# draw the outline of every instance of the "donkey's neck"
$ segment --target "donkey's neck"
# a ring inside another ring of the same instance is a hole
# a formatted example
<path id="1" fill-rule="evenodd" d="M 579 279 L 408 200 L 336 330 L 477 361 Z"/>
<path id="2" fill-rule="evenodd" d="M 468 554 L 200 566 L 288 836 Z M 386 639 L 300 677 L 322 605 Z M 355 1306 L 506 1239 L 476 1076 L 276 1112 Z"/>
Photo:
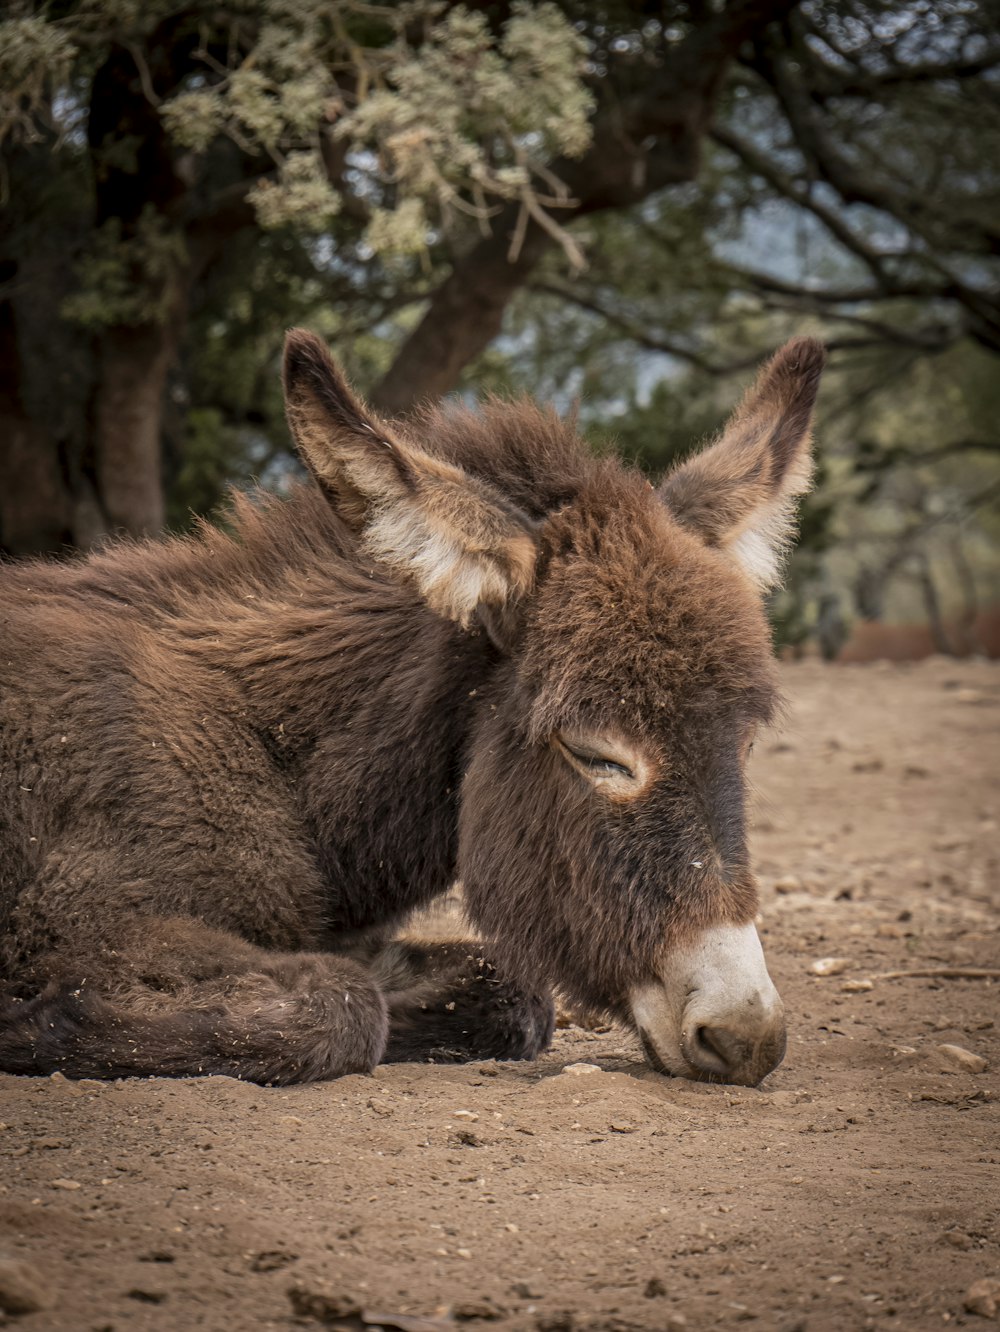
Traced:
<path id="1" fill-rule="evenodd" d="M 295 500 L 286 506 L 270 506 L 262 516 L 273 528 L 273 553 L 283 570 L 251 585 L 235 568 L 231 597 L 212 599 L 213 616 L 195 613 L 182 625 L 186 650 L 233 681 L 254 730 L 262 736 L 282 773 L 316 850 L 329 891 L 329 926 L 336 931 L 360 929 L 405 913 L 447 888 L 454 876 L 459 794 L 471 727 L 479 707 L 488 706 L 489 685 L 499 665 L 496 653 L 484 632 L 464 632 L 427 609 L 412 590 L 361 558 L 341 530 L 312 549 L 300 541 L 295 559 L 282 557 L 282 509 L 295 526 L 306 520 Z M 261 533 L 255 530 L 242 548 L 252 568 Z M 305 515 L 315 511 L 307 497 Z"/>
<path id="2" fill-rule="evenodd" d="M 288 502 L 240 512 L 236 541 L 225 538 L 222 550 L 232 568 L 217 571 L 216 582 L 177 623 L 187 652 L 232 674 L 258 728 L 281 728 L 282 743 L 291 753 L 329 741 L 341 728 L 377 743 L 384 734 L 399 744 L 404 726 L 438 729 L 444 704 L 470 712 L 458 702 L 484 683 L 496 664 L 496 652 L 482 630 L 463 631 L 428 609 L 414 590 L 359 552 L 350 534 L 327 514 L 325 503 L 305 489 Z"/>
<path id="3" fill-rule="evenodd" d="M 499 662 L 485 633 L 465 633 L 427 609 L 412 589 L 361 557 L 353 538 L 318 493 L 304 486 L 285 502 L 263 496 L 236 500 L 230 533 L 207 527 L 192 538 L 116 547 L 74 566 L 28 566 L 24 578 L 78 602 L 83 597 L 114 619 L 125 617 L 161 651 L 175 652 L 202 683 L 204 706 L 223 708 L 264 747 L 272 767 L 270 780 L 317 856 L 327 887 L 331 930 L 359 929 L 398 916 L 447 888 L 454 874 L 459 789 L 474 712 L 488 704 L 489 687 Z"/>

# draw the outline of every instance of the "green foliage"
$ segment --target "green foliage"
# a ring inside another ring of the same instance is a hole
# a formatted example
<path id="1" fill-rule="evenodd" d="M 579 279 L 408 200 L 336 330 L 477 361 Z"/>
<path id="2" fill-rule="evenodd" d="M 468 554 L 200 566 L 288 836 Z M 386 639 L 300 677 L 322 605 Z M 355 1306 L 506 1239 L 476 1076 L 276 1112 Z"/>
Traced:
<path id="1" fill-rule="evenodd" d="M 568 226 L 558 162 L 616 143 L 640 176 L 675 151 L 668 135 L 633 142 L 617 137 L 623 118 L 683 41 L 733 7 L 677 5 L 678 22 L 664 25 L 649 6 L 625 0 L 494 5 L 344 0 L 249 0 L 178 7 L 174 0 L 20 0 L 0 18 L 0 138 L 9 260 L 36 285 L 17 308 L 35 364 L 58 323 L 63 401 L 86 402 L 101 329 L 186 322 L 167 396 L 165 448 L 171 526 L 217 507 L 228 483 L 282 485 L 292 471 L 277 379 L 283 330 L 300 322 L 319 330 L 362 390 L 375 387 L 437 290 L 500 211 L 514 250 L 531 216 L 557 240 L 508 307 L 502 336 L 462 374 L 459 391 L 531 392 L 568 409 L 578 402 L 581 427 L 596 449 L 618 448 L 654 477 L 717 430 L 762 356 L 794 332 L 825 332 L 837 349 L 820 405 L 820 485 L 803 510 L 802 539 L 772 610 L 779 642 L 801 643 L 834 599 L 846 607 L 859 576 L 886 584 L 891 612 L 919 617 L 916 570 L 926 555 L 947 603 L 956 596 L 956 548 L 983 585 L 996 576 L 1000 518 L 982 498 L 996 481 L 1000 325 L 994 288 L 1000 128 L 988 14 L 981 5 L 899 6 L 806 0 L 782 24 L 763 29 L 732 63 L 695 180 L 661 189 L 634 207 L 599 207 Z M 979 61 L 984 74 L 907 79 L 907 67 Z M 675 79 L 656 95 L 670 103 L 689 94 Z M 94 112 L 105 128 L 93 143 Z"/>
<path id="2" fill-rule="evenodd" d="M 612 448 L 635 462 L 655 479 L 712 437 L 719 427 L 728 403 L 720 396 L 718 383 L 700 383 L 690 374 L 678 373 L 655 383 L 644 400 L 633 386 L 629 398 L 620 403 L 613 415 L 605 409 L 595 420 L 593 407 L 584 407 L 584 420 L 589 422 L 588 437 L 602 450 Z"/>
<path id="3" fill-rule="evenodd" d="M 244 468 L 245 445 L 237 433 L 227 425 L 222 411 L 215 407 L 195 407 L 186 413 L 182 455 L 171 479 L 167 518 L 168 526 L 174 530 L 183 530 L 188 527 L 194 515 L 211 513 L 217 509 L 228 485 L 238 480 Z"/>
<path id="4" fill-rule="evenodd" d="M 356 158 L 357 169 L 391 186 L 391 206 L 376 204 L 363 239 L 369 251 L 393 255 L 424 253 L 428 245 L 432 220 L 449 227 L 457 216 L 487 217 L 490 198 L 522 198 L 536 204 L 536 176 L 542 163 L 555 154 L 579 155 L 589 145 L 592 98 L 581 78 L 586 45 L 553 4 L 518 5 L 499 38 L 491 30 L 484 13 L 458 5 L 439 17 L 437 3 L 365 7 L 364 25 L 349 0 L 260 0 L 247 6 L 261 21 L 251 40 L 238 41 L 227 64 L 205 60 L 216 76 L 198 86 L 183 88 L 164 102 L 159 112 L 175 141 L 203 155 L 221 134 L 230 137 L 244 152 L 267 154 L 275 168 L 250 193 L 263 227 L 293 226 L 319 232 L 340 206 L 323 159 L 327 130 Z"/>
<path id="5" fill-rule="evenodd" d="M 30 140 L 38 136 L 38 122 L 46 113 L 51 88 L 66 82 L 76 51 L 69 34 L 64 27 L 26 10 L 22 14 L 0 20 L 0 145 L 7 137 Z"/>
<path id="6" fill-rule="evenodd" d="M 112 325 L 136 326 L 148 323 L 159 324 L 166 320 L 172 308 L 175 281 L 186 257 L 184 237 L 150 206 L 142 213 L 135 233 L 124 238 L 121 220 L 113 217 L 91 234 L 88 245 L 77 264 L 78 289 L 64 299 L 61 308 L 62 316 L 90 330 Z"/>
<path id="7" fill-rule="evenodd" d="M 262 230 L 327 236 L 343 202 L 333 160 L 345 156 L 364 197 L 361 216 L 338 235 L 345 254 L 384 256 L 400 277 L 416 259 L 426 279 L 438 228 L 487 216 L 491 199 L 517 197 L 533 209 L 555 201 L 537 193 L 537 163 L 557 152 L 580 153 L 588 142 L 591 96 L 581 79 L 585 43 L 553 5 L 518 5 L 504 28 L 493 33 L 481 12 L 459 6 L 444 12 L 435 0 L 404 5 L 358 6 L 350 0 L 245 0 L 233 9 L 204 5 L 181 17 L 167 0 L 86 0 L 54 12 L 26 13 L 0 22 L 0 134 L 26 141 L 46 133 L 62 136 L 62 157 L 50 162 L 65 173 L 86 162 L 88 147 L 79 131 L 96 70 L 124 47 L 134 58 L 147 105 L 153 105 L 170 145 L 188 155 L 177 165 L 202 210 L 216 188 L 244 189 Z M 150 200 L 135 219 L 110 218 L 74 244 L 74 284 L 61 301 L 62 316 L 91 331 L 111 325 L 163 324 L 174 303 L 188 257 L 182 213 Z M 149 133 L 132 133 L 127 118 L 120 130 L 89 146 L 90 167 L 98 180 L 134 177 L 148 168 Z M 163 93 L 153 87 L 171 43 L 189 51 Z"/>
<path id="8" fill-rule="evenodd" d="M 267 231 L 284 226 L 293 226 L 306 231 L 322 232 L 340 209 L 342 200 L 331 186 L 321 161 L 316 154 L 306 151 L 296 151 L 288 154 L 282 163 L 278 180 L 260 179 L 248 195 L 255 208 L 260 225 Z"/>
<path id="9" fill-rule="evenodd" d="M 488 199 L 534 198 L 533 179 L 545 161 L 556 155 L 579 156 L 589 144 L 593 98 L 580 79 L 585 44 L 554 5 L 520 5 L 497 43 L 483 13 L 456 7 L 433 26 L 417 51 L 398 42 L 399 61 L 385 74 L 384 83 L 339 122 L 336 133 L 356 145 L 368 145 L 379 154 L 385 172 L 403 193 L 432 206 L 447 225 L 456 209 L 486 216 Z M 367 244 L 378 253 L 382 242 L 391 250 L 411 251 L 425 246 L 426 223 L 423 211 L 412 209 L 413 226 L 406 235 L 401 224 L 377 217 L 366 233 Z M 461 196 L 471 188 L 472 204 Z"/>

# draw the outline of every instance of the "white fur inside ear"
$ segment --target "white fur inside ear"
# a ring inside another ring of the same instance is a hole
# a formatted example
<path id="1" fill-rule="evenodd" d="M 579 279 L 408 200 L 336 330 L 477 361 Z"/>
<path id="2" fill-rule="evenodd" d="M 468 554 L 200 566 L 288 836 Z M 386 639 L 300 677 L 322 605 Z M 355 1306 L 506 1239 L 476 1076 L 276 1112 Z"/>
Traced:
<path id="1" fill-rule="evenodd" d="M 773 588 L 780 580 L 782 561 L 781 553 L 772 546 L 763 532 L 756 530 L 746 530 L 729 543 L 726 548 L 750 579 L 763 591 Z"/>
<path id="2" fill-rule="evenodd" d="M 436 612 L 467 627 L 479 604 L 502 605 L 512 591 L 510 582 L 496 561 L 483 553 L 469 551 L 454 537 L 433 528 L 418 505 L 395 504 L 380 509 L 365 531 L 364 546 L 374 558 L 413 578 L 422 596 Z"/>
<path id="3" fill-rule="evenodd" d="M 794 542 L 797 526 L 796 500 L 810 489 L 812 475 L 812 462 L 807 450 L 803 450 L 793 464 L 784 480 L 780 494 L 768 504 L 762 505 L 752 512 L 745 526 L 725 543 L 725 547 L 753 582 L 763 591 L 770 590 L 780 583 L 785 560 Z"/>
<path id="4" fill-rule="evenodd" d="M 793 543 L 796 527 L 796 516 L 793 498 L 789 496 L 755 510 L 747 526 L 724 544 L 726 549 L 761 591 L 766 591 L 780 584 L 785 559 Z"/>

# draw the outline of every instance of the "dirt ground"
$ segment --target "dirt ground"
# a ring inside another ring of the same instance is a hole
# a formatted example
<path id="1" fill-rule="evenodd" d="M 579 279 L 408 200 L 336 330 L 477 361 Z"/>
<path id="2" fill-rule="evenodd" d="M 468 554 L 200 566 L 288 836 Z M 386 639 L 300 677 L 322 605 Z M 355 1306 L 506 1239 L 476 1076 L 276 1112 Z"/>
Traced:
<path id="1" fill-rule="evenodd" d="M 377 1326 L 411 1332 L 460 1327 L 562 1332 L 566 1329 L 700 1329 L 749 1321 L 778 1332 L 992 1325 L 963 1308 L 971 1284 L 1000 1273 L 1000 985 L 980 978 L 878 978 L 893 969 L 1000 967 L 1000 666 L 934 659 L 917 666 L 787 666 L 788 725 L 757 744 L 755 854 L 763 886 L 762 935 L 791 1026 L 787 1059 L 759 1090 L 690 1084 L 648 1072 L 630 1035 L 619 1030 L 560 1029 L 552 1051 L 537 1063 L 383 1067 L 373 1076 L 293 1089 L 264 1089 L 225 1079 L 102 1083 L 0 1076 L 0 1251 L 34 1266 L 50 1308 L 11 1320 L 26 1330 L 261 1329 Z M 956 1044 L 989 1061 L 985 1072 L 964 1071 L 939 1051 Z M 817 978 L 810 966 L 821 957 L 848 959 L 846 971 Z M 600 1071 L 563 1072 L 581 1061 Z"/>

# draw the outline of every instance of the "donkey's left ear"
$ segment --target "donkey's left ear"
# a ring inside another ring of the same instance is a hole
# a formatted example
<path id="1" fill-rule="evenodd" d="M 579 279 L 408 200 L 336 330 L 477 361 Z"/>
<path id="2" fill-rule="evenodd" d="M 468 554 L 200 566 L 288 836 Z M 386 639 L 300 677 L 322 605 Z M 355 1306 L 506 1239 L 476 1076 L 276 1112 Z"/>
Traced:
<path id="1" fill-rule="evenodd" d="M 304 330 L 291 330 L 286 340 L 284 375 L 286 407 L 291 432 L 314 479 L 340 517 L 357 532 L 363 549 L 398 575 L 410 579 L 431 609 L 467 627 L 477 611 L 492 609 L 506 616 L 533 585 L 537 552 L 534 523 L 488 483 L 447 462 L 427 454 L 374 414 L 351 392 L 319 339 Z"/>
<path id="2" fill-rule="evenodd" d="M 711 545 L 725 549 L 763 591 L 778 582 L 782 560 L 795 532 L 795 500 L 810 488 L 812 470 L 810 431 L 812 413 L 826 356 L 822 342 L 800 337 L 783 346 L 765 367 L 715 443 L 672 471 L 661 484 L 660 494 L 675 517 Z"/>

